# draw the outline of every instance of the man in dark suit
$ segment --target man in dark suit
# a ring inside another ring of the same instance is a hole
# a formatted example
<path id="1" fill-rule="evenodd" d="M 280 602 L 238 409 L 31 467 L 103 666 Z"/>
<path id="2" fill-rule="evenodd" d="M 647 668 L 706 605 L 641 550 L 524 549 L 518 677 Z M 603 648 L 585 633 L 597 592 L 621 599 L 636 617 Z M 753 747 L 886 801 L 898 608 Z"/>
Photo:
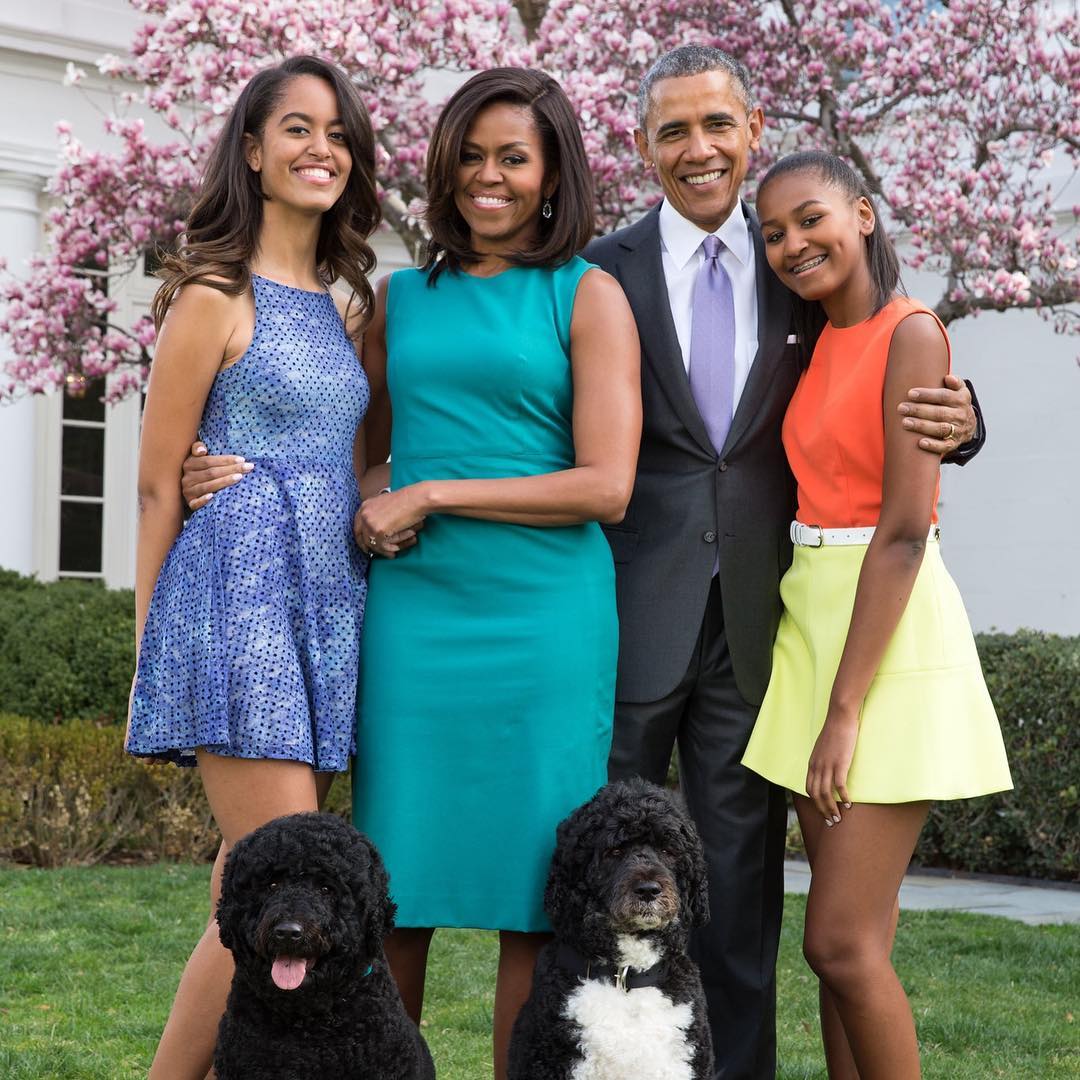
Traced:
<path id="1" fill-rule="evenodd" d="M 772 645 L 780 616 L 779 579 L 791 560 L 789 528 L 794 512 L 794 486 L 781 442 L 781 423 L 799 372 L 790 296 L 768 267 L 755 215 L 738 195 L 765 123 L 742 65 L 718 50 L 690 45 L 661 57 L 642 81 L 636 142 L 645 166 L 657 170 L 665 201 L 634 224 L 592 243 L 583 254 L 619 279 L 633 308 L 642 344 L 644 426 L 635 490 L 624 522 L 606 529 L 615 562 L 621 635 L 614 739 L 609 768 L 612 779 L 638 775 L 663 783 L 674 742 L 678 742 L 681 786 L 707 849 L 712 917 L 694 943 L 708 999 L 719 1079 L 754 1080 L 775 1076 L 775 964 L 782 909 L 785 794 L 739 764 L 770 675 Z M 718 429 L 712 403 L 689 373 L 705 344 L 693 332 L 702 305 L 697 280 L 709 258 L 720 260 L 734 336 L 726 357 L 729 405 Z M 923 390 L 912 414 L 914 430 L 930 453 L 954 450 L 976 430 L 967 389 Z"/>

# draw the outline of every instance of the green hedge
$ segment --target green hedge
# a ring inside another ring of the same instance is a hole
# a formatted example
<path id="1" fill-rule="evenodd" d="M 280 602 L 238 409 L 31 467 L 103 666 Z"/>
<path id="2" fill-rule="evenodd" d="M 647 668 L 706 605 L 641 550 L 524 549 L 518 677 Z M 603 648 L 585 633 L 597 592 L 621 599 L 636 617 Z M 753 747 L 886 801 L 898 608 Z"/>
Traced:
<path id="1" fill-rule="evenodd" d="M 1012 792 L 980 799 L 934 804 L 915 856 L 923 865 L 942 866 L 969 871 L 1080 880 L 1080 638 L 1066 638 L 1029 631 L 1012 634 L 979 635 L 977 641 L 987 683 L 1001 722 L 1015 787 Z"/>
<path id="2" fill-rule="evenodd" d="M 220 841 L 196 769 L 141 762 L 122 752 L 122 726 L 77 719 L 52 725 L 0 713 L 0 859 L 42 866 L 88 865 L 107 860 L 156 860 L 201 861 L 213 858 Z M 348 812 L 348 781 L 340 777 L 332 788 L 326 809 L 343 814 Z"/>
<path id="3" fill-rule="evenodd" d="M 26 722 L 0 717 L 0 794 L 0 856 L 49 863 L 59 846 L 68 849 L 75 862 L 115 856 L 130 848 L 180 857 L 205 851 L 197 821 L 206 811 L 196 777 L 175 767 L 151 768 L 125 759 L 117 725 L 123 722 L 133 668 L 133 593 L 109 590 L 96 583 L 65 581 L 46 585 L 0 570 L 0 712 L 29 718 L 45 725 L 27 729 Z M 978 872 L 1080 880 L 1080 640 L 1026 631 L 1011 635 L 983 635 L 977 638 L 986 678 L 1000 718 L 1016 786 L 1013 793 L 934 806 L 916 855 L 919 863 Z M 36 818 L 64 822 L 64 814 L 94 818 L 98 840 L 76 841 L 29 839 L 25 828 L 16 840 L 15 820 L 29 809 Z M 334 787 L 333 804 L 342 811 L 348 797 L 345 783 Z M 188 826 L 155 824 L 155 816 L 166 812 Z M 32 792 L 18 781 L 25 772 L 37 785 Z M 89 724 L 54 726 L 74 719 L 94 720 Z"/>
<path id="4" fill-rule="evenodd" d="M 67 580 L 46 584 L 0 569 L 0 711 L 47 721 L 87 718 L 120 721 L 124 720 L 134 667 L 134 596 L 130 590 L 106 590 L 100 582 Z"/>

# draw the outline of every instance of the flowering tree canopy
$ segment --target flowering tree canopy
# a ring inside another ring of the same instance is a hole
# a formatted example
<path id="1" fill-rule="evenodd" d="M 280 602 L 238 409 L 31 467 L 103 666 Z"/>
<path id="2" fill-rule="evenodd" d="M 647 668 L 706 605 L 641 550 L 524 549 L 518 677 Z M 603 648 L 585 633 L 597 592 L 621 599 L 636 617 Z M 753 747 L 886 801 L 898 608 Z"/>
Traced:
<path id="1" fill-rule="evenodd" d="M 0 284 L 1 327 L 16 354 L 0 384 L 0 397 L 45 390 L 69 380 L 110 374 L 110 397 L 119 397 L 141 386 L 154 333 L 147 319 L 132 327 L 115 326 L 107 282 L 134 270 L 148 249 L 176 241 L 217 126 L 241 87 L 261 67 L 292 54 L 312 52 L 338 62 L 358 83 L 376 125 L 384 218 L 415 256 L 422 247 L 423 159 L 438 106 L 431 90 L 433 72 L 467 73 L 497 64 L 537 65 L 557 76 L 575 104 L 596 178 L 601 227 L 609 228 L 631 219 L 659 196 L 632 148 L 637 83 L 653 58 L 681 43 L 717 44 L 747 63 L 767 118 L 766 141 L 754 164 L 760 172 L 778 152 L 815 146 L 841 153 L 857 168 L 881 203 L 891 227 L 906 232 L 908 263 L 940 272 L 946 285 L 935 307 L 945 322 L 990 309 L 1037 308 L 1062 331 L 1074 329 L 1080 284 L 1077 206 L 1064 213 L 1057 204 L 1080 159 L 1080 20 L 1054 0 L 741 0 L 619 0 L 130 0 L 146 17 L 127 58 L 105 57 L 98 67 L 118 81 L 117 113 L 106 123 L 119 148 L 109 153 L 88 150 L 60 123 L 61 161 L 48 189 L 56 202 L 47 219 L 47 246 L 23 278 L 9 273 Z M 170 138 L 156 141 L 123 111 L 138 100 L 163 120 Z"/>

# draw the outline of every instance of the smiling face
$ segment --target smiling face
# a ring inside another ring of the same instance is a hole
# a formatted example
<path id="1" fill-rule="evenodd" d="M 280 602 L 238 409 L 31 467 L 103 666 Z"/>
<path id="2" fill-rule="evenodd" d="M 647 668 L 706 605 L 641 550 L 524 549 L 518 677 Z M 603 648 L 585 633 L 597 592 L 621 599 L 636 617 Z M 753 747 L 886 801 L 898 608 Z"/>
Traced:
<path id="1" fill-rule="evenodd" d="M 299 75 L 288 83 L 280 100 L 268 117 L 260 137 L 247 136 L 247 162 L 260 175 L 261 188 L 271 201 L 307 213 L 323 213 L 331 208 L 344 191 L 352 166 L 352 158 L 334 90 L 329 83 L 313 75 Z"/>
<path id="2" fill-rule="evenodd" d="M 528 250 L 535 244 L 542 201 L 551 195 L 557 184 L 557 177 L 547 177 L 541 136 L 529 109 L 523 105 L 501 102 L 490 105 L 478 112 L 467 130 L 462 144 L 454 188 L 454 203 L 470 229 L 472 250 L 480 254 L 497 256 Z"/>
<path id="3" fill-rule="evenodd" d="M 635 130 L 635 141 L 645 166 L 655 168 L 667 200 L 679 214 L 708 232 L 714 232 L 728 217 L 738 202 L 740 188 L 748 170 L 751 153 L 758 149 L 765 119 L 760 108 L 748 109 L 743 96 L 726 71 L 716 70 L 696 75 L 662 79 L 654 84 L 650 96 L 645 131 Z"/>
<path id="4" fill-rule="evenodd" d="M 827 301 L 845 297 L 872 296 L 872 288 L 865 238 L 873 232 L 876 224 L 872 207 L 865 198 L 852 198 L 848 193 L 824 180 L 815 171 L 806 170 L 778 175 L 759 192 L 757 206 L 768 262 L 781 281 L 805 300 Z"/>

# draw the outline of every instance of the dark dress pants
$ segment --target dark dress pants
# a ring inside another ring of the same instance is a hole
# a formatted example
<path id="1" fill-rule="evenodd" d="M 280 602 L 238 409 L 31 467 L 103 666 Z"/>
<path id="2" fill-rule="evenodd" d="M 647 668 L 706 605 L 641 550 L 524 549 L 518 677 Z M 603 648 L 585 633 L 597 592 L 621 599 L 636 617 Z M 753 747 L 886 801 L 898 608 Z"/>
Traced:
<path id="1" fill-rule="evenodd" d="M 709 876 L 710 922 L 692 938 L 691 951 L 701 970 L 716 1058 L 716 1080 L 772 1080 L 775 1076 L 775 968 L 783 903 L 783 860 L 786 819 L 785 793 L 740 764 L 757 712 L 737 691 L 723 623 L 719 584 L 714 577 L 699 636 L 687 672 L 673 691 L 661 700 L 648 703 L 617 702 L 609 774 L 612 780 L 639 775 L 662 785 L 674 742 L 678 741 L 681 788 L 704 845 Z"/>

